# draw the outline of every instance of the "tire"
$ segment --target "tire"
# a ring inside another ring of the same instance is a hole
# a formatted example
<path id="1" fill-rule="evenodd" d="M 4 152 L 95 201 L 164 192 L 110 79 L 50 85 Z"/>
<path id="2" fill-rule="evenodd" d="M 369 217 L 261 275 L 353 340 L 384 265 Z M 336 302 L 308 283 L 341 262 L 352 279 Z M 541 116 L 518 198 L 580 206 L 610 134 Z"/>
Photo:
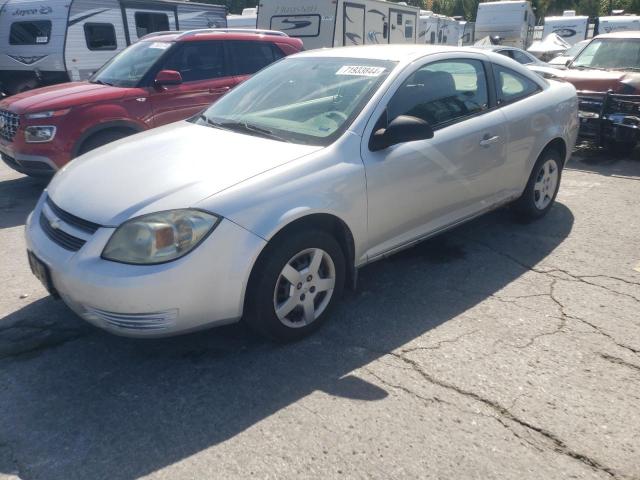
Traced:
<path id="1" fill-rule="evenodd" d="M 330 310 L 343 294 L 345 279 L 345 256 L 338 242 L 329 234 L 323 231 L 303 231 L 294 233 L 269 245 L 254 268 L 245 300 L 245 322 L 256 331 L 272 340 L 280 342 L 289 342 L 301 339 L 316 331 L 328 318 Z M 320 266 L 317 270 L 312 264 L 314 258 Z"/>
<path id="2" fill-rule="evenodd" d="M 99 132 L 91 136 L 84 141 L 78 152 L 78 156 L 120 139 L 124 138 L 134 133 L 121 130 L 108 130 Z"/>
<path id="3" fill-rule="evenodd" d="M 554 204 L 561 182 L 563 163 L 560 153 L 553 149 L 548 149 L 540 156 L 535 165 L 530 176 L 523 194 L 515 203 L 516 210 L 524 220 L 532 220 L 540 218 L 547 214 Z"/>

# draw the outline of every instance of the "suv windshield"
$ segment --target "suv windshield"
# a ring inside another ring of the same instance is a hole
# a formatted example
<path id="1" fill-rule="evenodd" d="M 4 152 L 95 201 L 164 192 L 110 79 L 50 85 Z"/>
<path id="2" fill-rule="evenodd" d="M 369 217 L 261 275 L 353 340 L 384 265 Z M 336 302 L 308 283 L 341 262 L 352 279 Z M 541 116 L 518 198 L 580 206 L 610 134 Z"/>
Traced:
<path id="1" fill-rule="evenodd" d="M 131 46 L 123 51 L 106 64 L 91 77 L 90 82 L 95 83 L 99 83 L 121 87 L 133 87 L 137 85 L 156 62 L 174 43 L 168 42 L 158 42 L 142 41 Z"/>
<path id="2" fill-rule="evenodd" d="M 631 70 L 640 69 L 640 39 L 623 39 L 606 38 L 594 40 L 585 47 L 570 66 L 574 68 L 610 69 Z"/>
<path id="3" fill-rule="evenodd" d="M 234 89 L 213 105 L 194 121 L 196 123 L 289 142 L 325 146 L 333 142 L 345 131 L 379 86 L 395 66 L 395 62 L 352 58 L 287 58 L 269 67 Z"/>

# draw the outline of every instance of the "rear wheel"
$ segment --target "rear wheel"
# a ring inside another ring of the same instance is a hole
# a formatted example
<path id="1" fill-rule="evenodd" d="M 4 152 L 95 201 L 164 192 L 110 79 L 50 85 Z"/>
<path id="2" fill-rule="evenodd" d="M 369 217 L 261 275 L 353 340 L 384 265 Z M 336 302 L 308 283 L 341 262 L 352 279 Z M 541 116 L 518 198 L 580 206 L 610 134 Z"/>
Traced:
<path id="1" fill-rule="evenodd" d="M 337 241 L 330 235 L 321 231 L 314 232 L 298 232 L 268 248 L 264 255 L 264 259 L 257 265 L 248 291 L 245 312 L 245 319 L 252 327 L 273 340 L 286 342 L 303 338 L 313 332 L 326 320 L 329 310 L 341 296 L 344 288 L 345 272 L 345 264 L 344 255 Z"/>
<path id="2" fill-rule="evenodd" d="M 84 154 L 97 148 L 133 134 L 135 132 L 122 130 L 106 130 L 108 131 L 99 132 L 86 139 L 82 145 L 78 153 L 78 156 Z"/>
<path id="3" fill-rule="evenodd" d="M 559 189 L 561 178 L 563 161 L 562 163 L 561 155 L 555 150 L 551 149 L 544 152 L 537 161 L 533 169 L 524 192 L 522 196 L 515 202 L 515 206 L 519 213 L 526 219 L 536 219 L 542 217 L 550 210 L 554 203 Z"/>

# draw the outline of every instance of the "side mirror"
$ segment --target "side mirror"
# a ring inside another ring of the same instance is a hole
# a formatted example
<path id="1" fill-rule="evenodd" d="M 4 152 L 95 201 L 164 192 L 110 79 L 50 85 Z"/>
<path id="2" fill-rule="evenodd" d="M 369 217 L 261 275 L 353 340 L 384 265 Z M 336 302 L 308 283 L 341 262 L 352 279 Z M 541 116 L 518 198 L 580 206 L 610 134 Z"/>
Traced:
<path id="1" fill-rule="evenodd" d="M 573 59 L 569 59 L 565 62 L 565 66 L 567 67 L 571 64 L 572 60 Z"/>
<path id="2" fill-rule="evenodd" d="M 171 85 L 178 85 L 182 83 L 182 77 L 179 71 L 172 70 L 161 70 L 157 74 L 154 82 L 155 86 L 159 87 Z"/>
<path id="3" fill-rule="evenodd" d="M 434 134 L 432 127 L 425 121 L 417 117 L 400 115 L 391 122 L 386 129 L 380 129 L 373 133 L 369 143 L 369 149 L 372 151 L 380 151 L 397 144 L 414 141 L 425 140 L 433 138 Z"/>

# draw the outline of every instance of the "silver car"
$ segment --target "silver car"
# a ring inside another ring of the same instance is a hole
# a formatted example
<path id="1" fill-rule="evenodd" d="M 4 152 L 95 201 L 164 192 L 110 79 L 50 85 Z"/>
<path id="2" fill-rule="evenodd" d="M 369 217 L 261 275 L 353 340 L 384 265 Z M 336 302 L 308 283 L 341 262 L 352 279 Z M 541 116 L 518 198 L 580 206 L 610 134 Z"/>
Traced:
<path id="1" fill-rule="evenodd" d="M 353 285 L 358 268 L 505 204 L 513 203 L 522 216 L 540 218 L 551 208 L 560 184 L 562 169 L 574 145 L 578 128 L 576 91 L 570 84 L 545 80 L 500 54 L 474 49 L 403 45 L 316 50 L 289 57 L 258 73 L 196 117 L 127 138 L 94 151 L 70 163 L 55 176 L 27 221 L 26 232 L 31 268 L 53 295 L 58 295 L 82 318 L 113 333 L 130 336 L 165 336 L 243 320 L 273 339 L 295 340 L 317 329 L 348 285 Z"/>

